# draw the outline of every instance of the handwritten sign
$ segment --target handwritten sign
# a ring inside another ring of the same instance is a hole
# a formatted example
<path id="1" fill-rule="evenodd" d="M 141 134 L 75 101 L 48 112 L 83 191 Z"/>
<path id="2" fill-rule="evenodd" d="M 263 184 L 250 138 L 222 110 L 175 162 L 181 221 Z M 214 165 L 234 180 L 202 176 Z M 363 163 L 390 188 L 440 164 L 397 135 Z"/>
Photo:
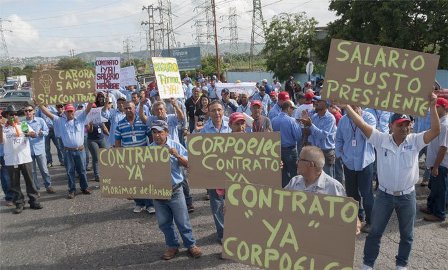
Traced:
<path id="1" fill-rule="evenodd" d="M 275 132 L 267 132 L 265 133 L 240 133 L 218 134 L 196 134 L 188 135 L 189 171 L 189 183 L 192 188 L 224 188 L 226 180 L 237 182 L 250 183 L 275 187 L 281 187 L 281 179 L 280 134 Z"/>
<path id="2" fill-rule="evenodd" d="M 226 210 L 223 249 L 223 257 L 246 264 L 266 269 L 339 269 L 352 270 L 355 248 L 355 233 L 358 211 L 358 203 L 351 198 L 322 195 L 297 191 L 292 191 L 239 183 L 230 183 L 226 190 Z"/>
<path id="3" fill-rule="evenodd" d="M 439 58 L 439 56 L 431 54 L 349 41 L 333 39 L 331 43 L 322 95 L 323 98 L 333 100 L 337 102 L 352 104 L 400 113 L 425 116 L 429 107 L 428 96 L 432 90 Z"/>
<path id="4" fill-rule="evenodd" d="M 95 102 L 95 75 L 93 69 L 81 69 L 77 70 L 73 69 L 69 70 L 58 70 L 51 69 L 47 70 L 33 71 L 32 84 L 32 88 L 37 101 L 41 104 L 51 105 L 71 103 L 80 103 Z"/>
<path id="5" fill-rule="evenodd" d="M 216 83 L 216 90 L 218 97 L 221 97 L 221 93 L 222 89 L 227 88 L 230 92 L 234 92 L 238 94 L 247 94 L 249 97 L 253 95 L 257 90 L 256 83 L 254 82 L 243 82 L 241 83 Z"/>
<path id="6" fill-rule="evenodd" d="M 96 91 L 110 91 L 115 89 L 118 90 L 120 86 L 120 57 L 97 57 L 95 62 L 96 68 Z"/>
<path id="7" fill-rule="evenodd" d="M 86 122 L 88 123 L 92 122 L 93 124 L 97 124 L 102 123 L 102 118 L 101 114 L 102 110 L 103 107 L 100 107 L 96 108 L 91 108 L 91 109 L 87 115 L 86 118 L 87 118 Z"/>
<path id="8" fill-rule="evenodd" d="M 152 146 L 144 147 L 114 148 L 101 150 L 99 156 L 100 160 L 100 178 L 102 196 L 114 198 L 140 198 L 145 199 L 149 198 L 158 199 L 167 199 L 171 198 L 172 189 L 171 182 L 170 155 L 168 147 Z"/>
<path id="9" fill-rule="evenodd" d="M 120 74 L 120 85 L 124 87 L 125 86 L 133 85 L 137 85 L 138 83 L 136 79 L 135 68 L 134 66 L 130 66 L 122 68 L 121 67 Z"/>
<path id="10" fill-rule="evenodd" d="M 182 86 L 178 67 L 177 62 L 175 58 L 153 57 L 152 60 L 158 88 L 159 94 L 161 99 L 178 98 L 184 98 L 184 94 Z"/>

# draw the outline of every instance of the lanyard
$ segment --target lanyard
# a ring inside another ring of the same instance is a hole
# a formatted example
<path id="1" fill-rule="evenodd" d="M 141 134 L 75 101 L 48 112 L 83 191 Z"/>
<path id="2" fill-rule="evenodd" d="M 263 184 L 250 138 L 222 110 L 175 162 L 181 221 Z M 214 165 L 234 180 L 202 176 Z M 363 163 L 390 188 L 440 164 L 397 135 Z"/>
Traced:
<path id="1" fill-rule="evenodd" d="M 353 133 L 353 137 L 354 139 L 356 135 L 356 131 L 358 127 L 356 125 L 352 125 L 352 124 L 351 120 L 349 123 L 352 129 Z"/>

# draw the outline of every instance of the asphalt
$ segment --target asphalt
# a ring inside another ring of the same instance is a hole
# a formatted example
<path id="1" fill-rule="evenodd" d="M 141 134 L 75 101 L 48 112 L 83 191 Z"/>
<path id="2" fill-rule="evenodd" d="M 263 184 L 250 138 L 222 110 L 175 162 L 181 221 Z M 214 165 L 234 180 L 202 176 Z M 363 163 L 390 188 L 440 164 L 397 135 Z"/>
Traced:
<path id="1" fill-rule="evenodd" d="M 163 236 L 158 228 L 155 216 L 147 213 L 132 213 L 133 202 L 122 199 L 107 199 L 101 197 L 97 182 L 92 181 L 88 182 L 94 190 L 92 195 L 78 195 L 72 200 L 66 199 L 67 191 L 67 182 L 64 167 L 56 166 L 50 169 L 56 194 L 48 194 L 42 189 L 40 201 L 45 208 L 41 210 L 34 210 L 27 208 L 19 215 L 12 214 L 13 207 L 0 206 L 0 269 L 7 269 L 215 269 L 257 269 L 227 260 L 220 259 L 221 246 L 216 241 L 214 224 L 210 211 L 209 202 L 202 200 L 205 190 L 192 190 L 196 210 L 190 216 L 197 243 L 202 248 L 204 255 L 198 259 L 189 258 L 184 247 L 177 257 L 169 262 L 159 259 L 165 248 Z M 421 213 L 418 212 L 415 227 L 415 236 L 412 254 L 410 260 L 409 269 L 448 269 L 448 227 L 441 227 L 439 223 L 423 222 Z M 375 269 L 395 269 L 395 255 L 398 249 L 399 235 L 396 217 L 394 214 L 382 240 L 380 253 Z M 362 261 L 362 252 L 366 235 L 357 236 L 354 269 L 358 269 Z M 417 185 L 418 205 L 424 205 L 428 189 Z M 89 179 L 93 180 L 93 174 L 88 172 Z"/>

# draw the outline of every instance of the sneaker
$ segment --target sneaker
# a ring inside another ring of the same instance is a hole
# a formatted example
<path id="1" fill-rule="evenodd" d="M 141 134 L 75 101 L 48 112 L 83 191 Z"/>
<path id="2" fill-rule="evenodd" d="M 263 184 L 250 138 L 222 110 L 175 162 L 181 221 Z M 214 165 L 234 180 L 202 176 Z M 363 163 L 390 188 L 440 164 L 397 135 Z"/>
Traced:
<path id="1" fill-rule="evenodd" d="M 43 207 L 40 203 L 36 202 L 32 204 L 30 204 L 30 208 L 33 209 L 38 210 L 43 208 Z"/>
<path id="2" fill-rule="evenodd" d="M 369 233 L 371 230 L 371 226 L 369 224 L 365 223 L 361 228 L 361 232 L 365 233 Z"/>
<path id="3" fill-rule="evenodd" d="M 399 266 L 398 265 L 396 269 L 399 270 L 407 270 L 407 267 Z"/>
<path id="4" fill-rule="evenodd" d="M 14 214 L 18 214 L 22 213 L 22 212 L 24 208 L 23 204 L 17 204 L 15 209 L 13 211 Z"/>
<path id="5" fill-rule="evenodd" d="M 53 164 L 52 163 L 48 163 L 47 166 L 49 168 L 53 167 Z"/>
<path id="6" fill-rule="evenodd" d="M 91 190 L 87 188 L 88 189 L 81 190 L 82 193 L 86 195 L 89 195 L 93 192 Z"/>
<path id="7" fill-rule="evenodd" d="M 361 270 L 373 270 L 373 268 L 364 264 L 363 264 L 361 268 Z"/>
<path id="8" fill-rule="evenodd" d="M 192 246 L 194 247 L 190 247 L 188 250 L 189 255 L 193 257 L 194 258 L 198 258 L 202 256 L 202 252 L 200 248 L 197 246 Z"/>
<path id="9" fill-rule="evenodd" d="M 136 205 L 133 210 L 134 213 L 140 213 L 145 210 L 145 207 L 143 206 L 144 207 Z"/>
<path id="10" fill-rule="evenodd" d="M 150 214 L 155 214 L 155 212 L 156 212 L 154 207 L 150 206 L 146 208 L 146 211 Z"/>
<path id="11" fill-rule="evenodd" d="M 15 204 L 11 201 L 5 201 L 5 206 L 12 206 Z"/>
<path id="12" fill-rule="evenodd" d="M 166 260 L 170 260 L 174 258 L 179 251 L 178 248 L 168 248 L 164 253 L 162 256 L 162 259 Z"/>
<path id="13" fill-rule="evenodd" d="M 74 199 L 75 195 L 75 193 L 73 192 L 69 192 L 67 198 L 68 199 Z"/>
<path id="14" fill-rule="evenodd" d="M 47 193 L 52 194 L 56 193 L 56 192 L 53 187 L 49 186 L 51 187 L 49 187 L 46 189 Z"/>
<path id="15" fill-rule="evenodd" d="M 194 204 L 189 204 L 191 205 L 187 205 L 187 208 L 189 213 L 194 212 L 195 208 L 193 205 Z"/>

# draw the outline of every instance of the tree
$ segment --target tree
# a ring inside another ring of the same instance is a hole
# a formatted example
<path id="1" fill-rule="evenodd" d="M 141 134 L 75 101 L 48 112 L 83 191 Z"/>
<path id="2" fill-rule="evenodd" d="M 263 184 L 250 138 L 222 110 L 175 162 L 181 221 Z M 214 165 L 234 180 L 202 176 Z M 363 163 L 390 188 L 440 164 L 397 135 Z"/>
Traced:
<path id="1" fill-rule="evenodd" d="M 327 61 L 330 38 L 337 38 L 367 43 L 432 53 L 440 54 L 439 68 L 448 68 L 448 1 L 444 0 L 437 0 L 429 1 L 425 0 L 403 1 L 363 1 L 349 0 L 343 1 L 331 0 L 329 9 L 335 11 L 341 17 L 328 25 L 328 37 L 319 44 L 319 48 L 316 53 L 322 61 Z"/>
<path id="2" fill-rule="evenodd" d="M 197 72 L 201 72 L 204 76 L 211 75 L 209 76 L 215 75 L 217 74 L 216 59 L 214 55 L 210 55 L 210 56 L 203 57 L 201 60 L 201 69 L 198 69 Z M 220 62 L 220 66 L 221 76 L 228 68 L 228 64 L 225 63 L 221 57 Z"/>
<path id="3" fill-rule="evenodd" d="M 262 52 L 267 59 L 266 63 L 268 71 L 272 71 L 279 80 L 285 80 L 292 74 L 305 71 L 306 64 L 308 61 L 308 50 L 314 42 L 316 37 L 315 29 L 317 22 L 314 18 L 308 19 L 305 13 L 287 14 L 289 13 L 282 13 L 273 18 L 269 26 L 266 30 L 265 37 L 266 41 L 265 46 Z"/>
<path id="4" fill-rule="evenodd" d="M 56 65 L 57 69 L 65 70 L 70 69 L 80 69 L 85 68 L 87 67 L 87 63 L 85 62 L 80 58 L 67 58 L 69 57 L 60 59 Z"/>

